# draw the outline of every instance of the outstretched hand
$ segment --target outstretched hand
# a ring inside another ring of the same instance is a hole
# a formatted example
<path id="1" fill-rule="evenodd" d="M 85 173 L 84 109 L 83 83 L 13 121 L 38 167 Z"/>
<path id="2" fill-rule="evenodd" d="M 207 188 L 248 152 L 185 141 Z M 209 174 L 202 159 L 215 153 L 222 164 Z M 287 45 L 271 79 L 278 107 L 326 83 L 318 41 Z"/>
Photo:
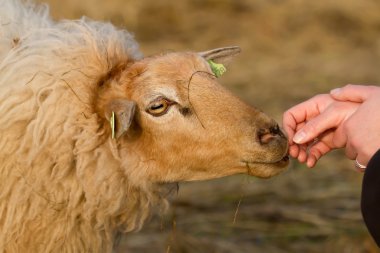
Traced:
<path id="1" fill-rule="evenodd" d="M 308 167 L 314 167 L 319 158 L 333 149 L 344 147 L 347 142 L 347 136 L 343 128 L 344 123 L 357 109 L 359 104 L 355 102 L 343 102 L 335 100 L 330 94 L 322 94 L 314 97 L 304 102 L 293 107 L 285 112 L 283 119 L 283 126 L 289 138 L 289 154 L 303 163 L 306 163 Z"/>
<path id="2" fill-rule="evenodd" d="M 292 157 L 297 158 L 301 163 L 306 163 L 308 167 L 312 167 L 317 163 L 318 159 L 333 149 L 345 147 L 346 155 L 349 159 L 355 159 L 365 166 L 380 147 L 380 87 L 376 86 L 348 85 L 344 87 L 332 90 L 329 94 L 318 95 L 308 100 L 293 107 L 284 113 L 283 122 L 283 127 L 289 137 L 289 152 Z"/>

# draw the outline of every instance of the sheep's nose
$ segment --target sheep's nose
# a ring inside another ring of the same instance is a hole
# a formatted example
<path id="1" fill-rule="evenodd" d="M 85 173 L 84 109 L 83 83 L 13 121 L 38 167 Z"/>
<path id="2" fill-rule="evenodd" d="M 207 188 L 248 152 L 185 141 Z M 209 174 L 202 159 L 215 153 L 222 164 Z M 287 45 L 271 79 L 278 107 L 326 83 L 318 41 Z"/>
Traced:
<path id="1" fill-rule="evenodd" d="M 259 129 L 258 133 L 258 137 L 260 144 L 267 144 L 276 139 L 281 138 L 285 138 L 285 136 L 283 132 L 280 129 L 278 125 L 277 125 L 264 129 Z"/>

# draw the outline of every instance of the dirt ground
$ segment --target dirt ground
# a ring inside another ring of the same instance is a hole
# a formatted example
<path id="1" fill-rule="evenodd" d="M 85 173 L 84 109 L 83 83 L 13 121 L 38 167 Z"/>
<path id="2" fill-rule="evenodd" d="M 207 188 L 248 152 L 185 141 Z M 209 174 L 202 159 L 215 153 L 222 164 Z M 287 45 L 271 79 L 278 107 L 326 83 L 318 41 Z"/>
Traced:
<path id="1" fill-rule="evenodd" d="M 221 83 L 249 103 L 258 107 L 280 121 L 283 112 L 289 107 L 314 95 L 348 83 L 380 84 L 380 2 L 376 0 L 322 0 L 318 1 L 296 0 L 136 0 L 43 0 L 49 3 L 55 18 L 78 18 L 85 15 L 98 20 L 109 21 L 134 33 L 145 55 L 174 50 L 204 50 L 227 45 L 240 45 L 243 51 L 228 68 L 228 72 L 220 79 Z M 315 168 L 311 170 L 293 160 L 287 172 L 269 180 L 264 180 L 243 176 L 238 176 L 203 182 L 181 183 L 179 192 L 172 197 L 170 210 L 165 214 L 156 216 L 140 231 L 120 238 L 116 252 L 151 252 L 182 253 L 205 252 L 209 253 L 250 252 L 268 253 L 303 252 L 353 253 L 378 252 L 363 223 L 360 211 L 360 192 L 362 175 L 353 170 L 353 163 L 345 159 L 341 150 L 326 156 Z"/>

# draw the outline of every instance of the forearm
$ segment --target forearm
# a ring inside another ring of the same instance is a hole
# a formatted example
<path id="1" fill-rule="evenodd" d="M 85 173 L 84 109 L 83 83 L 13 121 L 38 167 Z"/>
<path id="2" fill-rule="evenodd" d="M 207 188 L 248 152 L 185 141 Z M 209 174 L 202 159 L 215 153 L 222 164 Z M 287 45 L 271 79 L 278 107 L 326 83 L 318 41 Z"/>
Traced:
<path id="1" fill-rule="evenodd" d="M 363 180 L 362 191 L 361 207 L 364 220 L 369 231 L 379 247 L 380 247 L 380 148 L 371 159 L 367 166 Z"/>

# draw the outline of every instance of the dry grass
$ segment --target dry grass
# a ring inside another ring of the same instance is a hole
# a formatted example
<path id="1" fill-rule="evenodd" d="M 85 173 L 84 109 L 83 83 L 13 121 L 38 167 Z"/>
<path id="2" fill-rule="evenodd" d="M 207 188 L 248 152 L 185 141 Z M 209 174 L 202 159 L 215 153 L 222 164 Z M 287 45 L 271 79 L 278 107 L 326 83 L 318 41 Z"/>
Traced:
<path id="1" fill-rule="evenodd" d="M 298 0 L 184 0 L 180 1 L 162 0 L 111 0 L 107 1 L 91 0 L 48 0 L 55 18 L 75 18 L 85 15 L 101 20 L 108 20 L 133 32 L 146 55 L 171 50 L 202 50 L 227 45 L 240 45 L 244 52 L 229 67 L 229 72 L 221 79 L 222 83 L 246 100 L 280 120 L 282 112 L 294 104 L 314 95 L 348 83 L 380 83 L 380 2 L 375 0 L 302 1 Z M 350 170 L 353 165 L 338 152 L 327 156 L 313 171 L 294 162 L 287 173 L 269 180 L 262 180 L 240 176 L 206 182 L 182 184 L 179 194 L 174 199 L 170 213 L 161 218 L 156 218 L 141 231 L 120 241 L 118 252 L 168 252 L 264 252 L 268 253 L 297 252 L 378 252 L 364 227 L 359 210 L 361 175 Z M 241 196 L 243 196 L 234 224 L 234 216 Z"/>

